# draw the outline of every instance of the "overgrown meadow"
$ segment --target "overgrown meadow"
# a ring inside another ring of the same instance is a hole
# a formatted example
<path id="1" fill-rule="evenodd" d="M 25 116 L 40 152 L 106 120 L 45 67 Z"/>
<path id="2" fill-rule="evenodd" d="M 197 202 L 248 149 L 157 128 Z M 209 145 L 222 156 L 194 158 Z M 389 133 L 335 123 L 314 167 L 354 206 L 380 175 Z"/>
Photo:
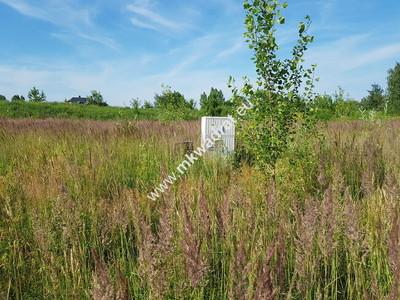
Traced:
<path id="1" fill-rule="evenodd" d="M 184 155 L 176 143 L 186 141 L 200 142 L 200 123 L 196 121 L 161 123 L 154 121 L 137 121 L 125 126 L 116 126 L 114 122 L 54 119 L 36 120 L 2 118 L 0 122 L 0 299 L 219 299 L 399 299 L 400 267 L 400 121 L 344 122 L 321 124 L 319 130 L 325 137 L 300 135 L 278 162 L 276 182 L 267 183 L 245 160 L 232 162 L 210 155 L 203 157 L 156 201 L 147 199 L 148 193 L 182 162 Z"/>

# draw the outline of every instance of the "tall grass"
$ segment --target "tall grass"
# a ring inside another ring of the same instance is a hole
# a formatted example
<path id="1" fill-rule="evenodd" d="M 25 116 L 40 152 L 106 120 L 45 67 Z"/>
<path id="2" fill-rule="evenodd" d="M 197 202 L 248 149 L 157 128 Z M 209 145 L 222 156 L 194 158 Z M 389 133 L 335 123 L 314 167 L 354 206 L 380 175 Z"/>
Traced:
<path id="1" fill-rule="evenodd" d="M 175 142 L 190 140 L 198 144 L 200 125 L 197 121 L 165 124 L 154 121 L 138 121 L 124 131 L 112 122 L 76 121 L 59 119 L 31 120 L 0 119 L 0 299 L 360 299 L 399 299 L 400 267 L 400 195 L 400 121 L 331 123 L 321 129 L 326 139 L 305 136 L 290 146 L 284 158 L 279 162 L 276 183 L 266 186 L 250 166 L 232 167 L 223 160 L 208 156 L 200 160 L 156 202 L 145 197 L 166 174 L 174 170 L 184 157 L 175 150 Z"/>

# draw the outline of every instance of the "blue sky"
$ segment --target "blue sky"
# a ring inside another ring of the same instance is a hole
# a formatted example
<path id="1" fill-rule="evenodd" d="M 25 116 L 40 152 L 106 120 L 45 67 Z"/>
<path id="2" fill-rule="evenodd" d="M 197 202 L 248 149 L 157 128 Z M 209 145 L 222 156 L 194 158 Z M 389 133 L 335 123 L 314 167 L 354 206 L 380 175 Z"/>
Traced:
<path id="1" fill-rule="evenodd" d="M 249 59 L 252 55 L 243 38 L 245 13 L 240 0 L 112 0 L 0 0 L 0 93 L 9 99 L 15 94 L 26 94 L 34 86 L 45 92 L 48 101 L 62 101 L 78 95 L 87 96 L 91 90 L 99 90 L 110 105 L 127 106 L 133 97 L 153 102 L 154 94 L 162 91 L 161 84 L 165 84 L 184 94 L 186 98 L 198 101 L 201 93 L 213 87 L 223 90 L 226 96 L 231 95 L 226 84 L 230 75 L 236 78 L 239 85 L 243 76 L 255 78 L 253 62 Z M 304 16 L 310 15 L 313 23 L 309 32 L 316 38 L 305 55 L 307 65 L 318 63 L 316 74 L 321 79 L 316 88 L 316 92 L 332 94 L 340 85 L 353 99 L 360 100 L 375 82 L 386 88 L 386 71 L 400 61 L 400 0 L 394 0 L 295 0 L 289 0 L 289 7 L 283 11 L 287 24 L 278 27 L 277 38 L 282 48 L 289 51 L 296 41 L 297 23 L 303 20 Z"/>

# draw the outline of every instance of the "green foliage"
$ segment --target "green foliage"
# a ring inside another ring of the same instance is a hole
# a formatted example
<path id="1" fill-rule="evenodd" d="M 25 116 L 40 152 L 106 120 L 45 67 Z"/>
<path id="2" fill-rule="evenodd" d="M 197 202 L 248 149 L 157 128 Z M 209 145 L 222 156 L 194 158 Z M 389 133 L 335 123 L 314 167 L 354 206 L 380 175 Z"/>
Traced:
<path id="1" fill-rule="evenodd" d="M 38 89 L 35 87 L 34 87 L 29 91 L 28 96 L 29 102 L 44 102 L 46 101 L 46 97 L 43 91 L 40 93 Z"/>
<path id="2" fill-rule="evenodd" d="M 223 111 L 225 104 L 225 98 L 222 91 L 214 88 L 211 88 L 210 92 L 208 97 L 206 93 L 202 93 L 202 94 L 200 98 L 200 103 L 201 109 L 205 115 L 210 116 L 222 116 Z"/>
<path id="3" fill-rule="evenodd" d="M 130 101 L 131 106 L 134 110 L 138 110 L 140 106 L 140 102 L 139 98 L 133 98 L 131 102 Z"/>
<path id="4" fill-rule="evenodd" d="M 4 95 L 0 95 L 0 101 L 7 101 L 6 97 Z"/>
<path id="5" fill-rule="evenodd" d="M 318 95 L 311 105 L 314 117 L 318 120 L 328 121 L 334 118 L 335 110 L 333 99 L 331 95 L 325 94 L 323 95 Z"/>
<path id="6" fill-rule="evenodd" d="M 386 102 L 386 97 L 385 99 L 384 91 L 381 87 L 380 85 L 375 83 L 376 84 L 372 84 L 371 90 L 368 90 L 369 95 L 361 99 L 361 105 L 364 109 L 369 110 L 373 110 L 380 111 L 384 110 Z"/>
<path id="7" fill-rule="evenodd" d="M 191 100 L 187 101 L 187 108 L 193 110 L 197 109 L 196 108 L 196 103 L 194 99 L 189 99 Z"/>
<path id="8" fill-rule="evenodd" d="M 193 104 L 194 104 L 193 100 L 192 102 L 186 100 L 184 96 L 180 92 L 174 91 L 172 91 L 170 86 L 164 85 L 162 85 L 163 90 L 161 94 L 155 94 L 155 107 L 170 110 L 182 109 L 185 108 L 194 109 Z"/>
<path id="9" fill-rule="evenodd" d="M 103 97 L 100 92 L 96 91 L 97 90 L 92 90 L 90 96 L 87 96 L 88 103 L 91 105 L 104 106 L 108 106 L 108 104 L 104 101 Z"/>
<path id="10" fill-rule="evenodd" d="M 150 109 L 155 107 L 150 103 L 150 102 L 146 100 L 146 102 L 145 100 L 142 106 L 143 109 Z"/>
<path id="11" fill-rule="evenodd" d="M 339 90 L 334 92 L 332 96 L 333 101 L 334 113 L 336 118 L 345 118 L 353 116 L 358 113 L 360 107 L 360 103 L 350 98 L 349 94 L 346 94 L 343 88 L 339 86 Z"/>
<path id="12" fill-rule="evenodd" d="M 164 123 L 170 123 L 185 120 L 191 120 L 198 119 L 199 117 L 198 111 L 192 110 L 194 109 L 184 108 L 174 110 L 172 109 L 158 109 L 157 112 L 157 120 L 158 120 Z"/>
<path id="13" fill-rule="evenodd" d="M 25 99 L 23 95 L 19 96 L 20 95 L 14 95 L 11 99 L 11 101 L 23 101 L 24 103 Z"/>
<path id="14" fill-rule="evenodd" d="M 159 109 L 158 115 L 158 119 L 164 122 L 167 122 L 192 119 L 194 116 L 194 100 L 187 101 L 182 94 L 176 91 L 171 92 L 171 87 L 169 86 L 162 85 L 163 90 L 161 94 L 155 94 L 155 107 Z"/>
<path id="15" fill-rule="evenodd" d="M 280 48 L 276 41 L 275 35 L 277 23 L 282 26 L 285 20 L 280 14 L 280 9 L 287 9 L 288 3 L 280 5 L 278 0 L 260 1 L 244 1 L 244 8 L 248 11 L 244 22 L 247 30 L 244 35 L 249 46 L 254 52 L 253 58 L 258 76 L 255 87 L 245 78 L 244 86 L 241 90 L 241 94 L 250 99 L 254 107 L 243 116 L 237 115 L 239 133 L 247 148 L 255 155 L 257 168 L 271 174 L 275 172 L 275 168 L 277 161 L 282 155 L 297 131 L 300 121 L 307 126 L 311 124 L 309 117 L 309 103 L 314 97 L 312 90 L 314 86 L 313 80 L 315 64 L 309 69 L 305 69 L 302 64 L 304 61 L 303 56 L 309 43 L 313 42 L 313 37 L 308 35 L 307 31 L 311 22 L 309 16 L 306 17 L 306 23 L 300 21 L 298 32 L 299 39 L 293 49 L 291 58 L 282 60 L 278 58 L 277 52 Z M 237 88 L 233 86 L 233 99 L 237 97 L 239 93 Z M 303 85 L 305 92 L 301 95 L 300 90 Z M 232 87 L 232 80 L 230 80 L 229 86 Z"/>
<path id="16" fill-rule="evenodd" d="M 339 86 L 339 90 L 334 92 L 332 95 L 323 94 L 325 95 L 318 95 L 314 101 L 310 105 L 313 115 L 316 120 L 320 120 L 324 121 L 342 119 L 358 119 L 360 116 L 360 109 L 361 104 L 355 100 L 351 99 L 349 95 L 345 93 L 344 89 Z"/>
<path id="17" fill-rule="evenodd" d="M 126 111 L 122 111 L 122 109 L 119 113 L 120 115 L 120 119 L 119 122 L 115 123 L 119 133 L 127 134 L 131 134 L 135 131 L 134 122 L 138 120 L 140 114 L 138 108 L 133 108 L 134 114 L 127 114 Z"/>
<path id="18" fill-rule="evenodd" d="M 396 64 L 394 68 L 388 70 L 387 84 L 388 96 L 388 108 L 389 112 L 393 113 L 400 114 L 400 63 L 396 62 Z"/>

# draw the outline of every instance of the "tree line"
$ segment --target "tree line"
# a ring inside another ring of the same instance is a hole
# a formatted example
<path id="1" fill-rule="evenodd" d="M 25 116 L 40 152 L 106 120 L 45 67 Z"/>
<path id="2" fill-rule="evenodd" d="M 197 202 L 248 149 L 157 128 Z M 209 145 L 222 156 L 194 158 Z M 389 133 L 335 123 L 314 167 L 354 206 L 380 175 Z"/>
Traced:
<path id="1" fill-rule="evenodd" d="M 359 101 L 353 99 L 339 86 L 338 90 L 331 95 L 326 94 L 317 96 L 315 100 L 310 104 L 314 110 L 314 113 L 317 117 L 317 119 L 327 120 L 345 117 L 353 117 L 368 112 L 377 112 L 386 115 L 400 115 L 400 63 L 396 62 L 395 67 L 391 68 L 387 71 L 388 76 L 386 77 L 387 85 L 386 91 L 379 84 L 375 83 L 371 85 L 371 89 L 367 91 L 368 94 Z"/>
<path id="2" fill-rule="evenodd" d="M 393 115 L 400 115 L 400 63 L 396 62 L 395 67 L 388 70 L 387 83 L 387 89 L 385 90 L 378 84 L 374 83 L 366 96 L 359 101 L 354 100 L 341 86 L 331 95 L 327 94 L 319 95 L 312 101 L 308 104 L 316 118 L 322 120 L 327 120 L 348 117 L 353 117 L 361 114 L 366 111 L 373 111 Z M 196 110 L 194 99 L 186 100 L 183 94 L 177 91 L 172 91 L 169 86 L 162 86 L 164 89 L 161 94 L 155 94 L 154 103 L 147 101 L 142 102 L 137 98 L 131 101 L 132 108 L 139 109 L 161 108 L 168 110 L 176 110 L 183 109 Z M 200 95 L 199 104 L 203 115 L 216 116 L 225 116 L 232 113 L 234 103 L 230 99 L 226 100 L 222 91 L 212 87 L 208 94 L 204 92 Z"/>
<path id="3" fill-rule="evenodd" d="M 400 63 L 397 61 L 395 67 L 388 70 L 387 83 L 387 88 L 385 93 L 384 89 L 380 85 L 376 83 L 372 84 L 371 90 L 368 91 L 368 95 L 361 100 L 362 105 L 366 110 L 386 111 L 394 113 L 400 113 Z"/>
<path id="4" fill-rule="evenodd" d="M 43 91 L 43 89 L 40 93 L 39 90 L 35 87 L 33 87 L 28 93 L 27 97 L 29 102 L 46 102 L 46 96 Z M 11 99 L 12 102 L 17 101 L 26 101 L 25 97 L 23 95 L 19 95 L 15 94 Z M 0 101 L 7 101 L 6 97 L 4 95 L 0 95 Z"/>
<path id="5" fill-rule="evenodd" d="M 35 86 L 28 92 L 27 99 L 28 97 L 28 102 L 46 102 L 46 96 L 42 89 L 41 93 Z M 103 97 L 100 92 L 93 90 L 90 96 L 87 96 L 88 104 L 100 106 L 108 106 L 108 104 L 104 101 Z M 18 102 L 16 101 L 26 102 L 25 96 L 16 94 L 11 98 L 11 102 Z M 0 101 L 8 101 L 6 97 L 4 95 L 0 95 Z M 66 98 L 64 102 L 69 102 Z"/>
<path id="6" fill-rule="evenodd" d="M 344 117 L 351 117 L 366 111 L 374 111 L 394 115 L 400 115 L 400 63 L 396 62 L 395 66 L 387 71 L 387 87 L 385 91 L 378 83 L 371 84 L 371 89 L 367 91 L 368 94 L 359 101 L 353 99 L 339 86 L 337 91 L 330 95 L 326 94 L 317 96 L 309 105 L 318 119 L 327 120 Z M 179 115 L 186 111 L 197 110 L 195 99 L 186 99 L 183 94 L 177 91 L 173 90 L 168 86 L 162 85 L 163 90 L 160 94 L 155 94 L 153 104 L 147 100 L 143 102 L 136 97 L 129 103 L 134 110 L 157 108 L 173 113 L 173 117 L 179 119 Z M 212 87 L 208 93 L 204 92 L 200 95 L 199 103 L 201 114 L 211 116 L 225 116 L 232 113 L 234 104 L 229 98 L 227 101 L 222 91 Z M 14 95 L 11 99 L 12 102 L 18 101 L 41 102 L 46 102 L 46 96 L 44 92 L 34 87 L 27 93 L 27 99 L 22 95 Z M 108 106 L 107 102 L 103 99 L 101 92 L 93 90 L 87 98 L 89 104 L 100 106 Z M 0 101 L 8 101 L 4 95 L 0 95 Z"/>
<path id="7" fill-rule="evenodd" d="M 141 102 L 138 98 L 132 99 L 131 103 L 130 103 L 133 109 L 145 109 L 158 108 L 169 111 L 190 110 L 197 110 L 196 101 L 192 99 L 187 100 L 182 93 L 176 91 L 172 91 L 170 86 L 162 85 L 163 91 L 159 94 L 156 93 L 154 97 L 154 104 L 147 101 Z M 201 111 L 206 115 L 215 116 L 221 116 L 229 114 L 230 108 L 233 106 L 231 100 L 226 100 L 222 91 L 212 87 L 207 95 L 205 92 L 201 93 L 199 102 Z"/>

